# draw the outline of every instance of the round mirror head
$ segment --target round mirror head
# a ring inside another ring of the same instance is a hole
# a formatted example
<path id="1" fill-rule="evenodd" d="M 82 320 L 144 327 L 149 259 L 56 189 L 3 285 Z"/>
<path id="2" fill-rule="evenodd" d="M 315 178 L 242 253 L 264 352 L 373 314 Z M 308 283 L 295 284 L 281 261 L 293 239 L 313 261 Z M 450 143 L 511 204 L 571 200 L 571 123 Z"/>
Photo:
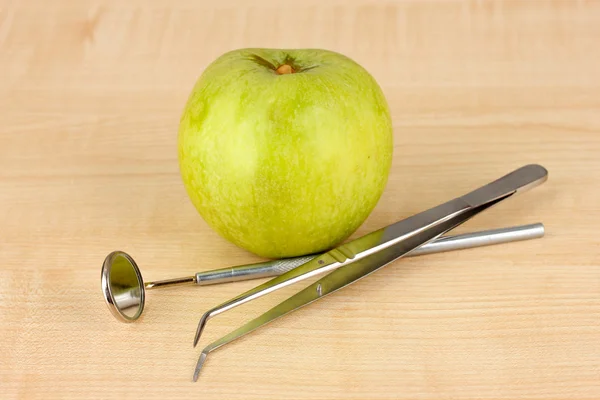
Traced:
<path id="1" fill-rule="evenodd" d="M 109 254 L 106 258 L 103 264 L 101 277 L 103 294 L 106 302 L 113 315 L 119 319 L 126 322 L 131 322 L 139 318 L 144 308 L 145 293 L 143 280 L 138 267 L 133 259 L 127 254 L 121 251 L 116 251 Z"/>

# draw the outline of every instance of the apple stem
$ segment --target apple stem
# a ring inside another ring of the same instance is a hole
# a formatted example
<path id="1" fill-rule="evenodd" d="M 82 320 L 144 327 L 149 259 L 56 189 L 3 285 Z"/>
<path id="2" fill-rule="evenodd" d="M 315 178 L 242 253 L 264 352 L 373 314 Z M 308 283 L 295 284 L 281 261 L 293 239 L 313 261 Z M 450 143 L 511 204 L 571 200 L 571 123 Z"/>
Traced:
<path id="1" fill-rule="evenodd" d="M 286 74 L 291 74 L 295 72 L 292 67 L 288 64 L 283 64 L 276 69 L 277 74 L 281 75 Z"/>

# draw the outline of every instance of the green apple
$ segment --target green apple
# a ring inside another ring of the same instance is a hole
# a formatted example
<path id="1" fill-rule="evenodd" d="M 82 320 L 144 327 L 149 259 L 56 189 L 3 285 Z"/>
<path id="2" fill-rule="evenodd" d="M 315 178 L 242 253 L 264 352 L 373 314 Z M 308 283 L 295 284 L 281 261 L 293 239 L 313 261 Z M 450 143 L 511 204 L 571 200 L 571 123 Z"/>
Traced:
<path id="1" fill-rule="evenodd" d="M 386 99 L 374 78 L 359 64 L 339 53 L 317 49 L 239 49 L 222 55 L 207 67 L 195 85 L 182 114 L 178 139 L 178 152 L 181 175 L 189 197 L 204 220 L 223 237 L 252 253 L 269 258 L 289 257 L 324 251 L 344 241 L 361 225 L 376 205 L 386 185 L 391 164 L 393 147 L 392 125 Z"/>

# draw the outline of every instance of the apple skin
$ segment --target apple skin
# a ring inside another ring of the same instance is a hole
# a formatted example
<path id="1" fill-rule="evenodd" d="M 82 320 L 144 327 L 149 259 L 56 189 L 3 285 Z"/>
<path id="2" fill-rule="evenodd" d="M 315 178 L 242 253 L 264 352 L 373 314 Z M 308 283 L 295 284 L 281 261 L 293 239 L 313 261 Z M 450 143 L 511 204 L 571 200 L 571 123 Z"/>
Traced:
<path id="1" fill-rule="evenodd" d="M 189 197 L 204 220 L 219 234 L 236 245 L 262 257 L 275 258 L 289 257 L 325 251 L 344 241 L 362 224 L 376 205 L 387 183 L 392 160 L 393 142 L 392 125 L 387 102 L 377 82 L 363 67 L 340 53 L 319 49 L 238 49 L 222 55 L 206 68 L 194 86 L 183 112 L 178 137 L 178 153 L 181 175 Z M 291 67 L 292 73 L 278 74 L 277 69 L 282 65 Z"/>

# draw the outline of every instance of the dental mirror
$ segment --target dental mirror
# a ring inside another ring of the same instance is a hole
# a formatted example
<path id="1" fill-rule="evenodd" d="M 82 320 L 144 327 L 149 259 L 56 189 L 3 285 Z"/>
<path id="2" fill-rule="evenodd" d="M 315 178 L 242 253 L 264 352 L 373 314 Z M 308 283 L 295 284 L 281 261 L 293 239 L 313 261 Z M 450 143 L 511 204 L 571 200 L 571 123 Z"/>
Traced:
<path id="1" fill-rule="evenodd" d="M 114 251 L 106 257 L 102 266 L 101 277 L 101 283 L 104 299 L 113 315 L 118 319 L 124 322 L 132 322 L 139 318 L 143 311 L 145 299 L 145 290 L 159 287 L 185 284 L 206 285 L 278 276 L 315 258 L 317 254 L 236 266 L 200 272 L 187 277 L 144 283 L 141 273 L 136 263 L 131 256 L 122 251 Z M 406 256 L 415 256 L 498 244 L 537 238 L 544 236 L 544 226 L 540 223 L 518 226 L 441 237 L 417 249 Z"/>
<path id="2" fill-rule="evenodd" d="M 109 308 L 115 317 L 124 321 L 129 322 L 136 320 L 143 312 L 145 296 L 144 283 L 138 267 L 134 260 L 126 253 L 120 251 L 116 251 L 109 254 L 103 263 L 101 281 L 102 288 L 105 299 Z"/>

